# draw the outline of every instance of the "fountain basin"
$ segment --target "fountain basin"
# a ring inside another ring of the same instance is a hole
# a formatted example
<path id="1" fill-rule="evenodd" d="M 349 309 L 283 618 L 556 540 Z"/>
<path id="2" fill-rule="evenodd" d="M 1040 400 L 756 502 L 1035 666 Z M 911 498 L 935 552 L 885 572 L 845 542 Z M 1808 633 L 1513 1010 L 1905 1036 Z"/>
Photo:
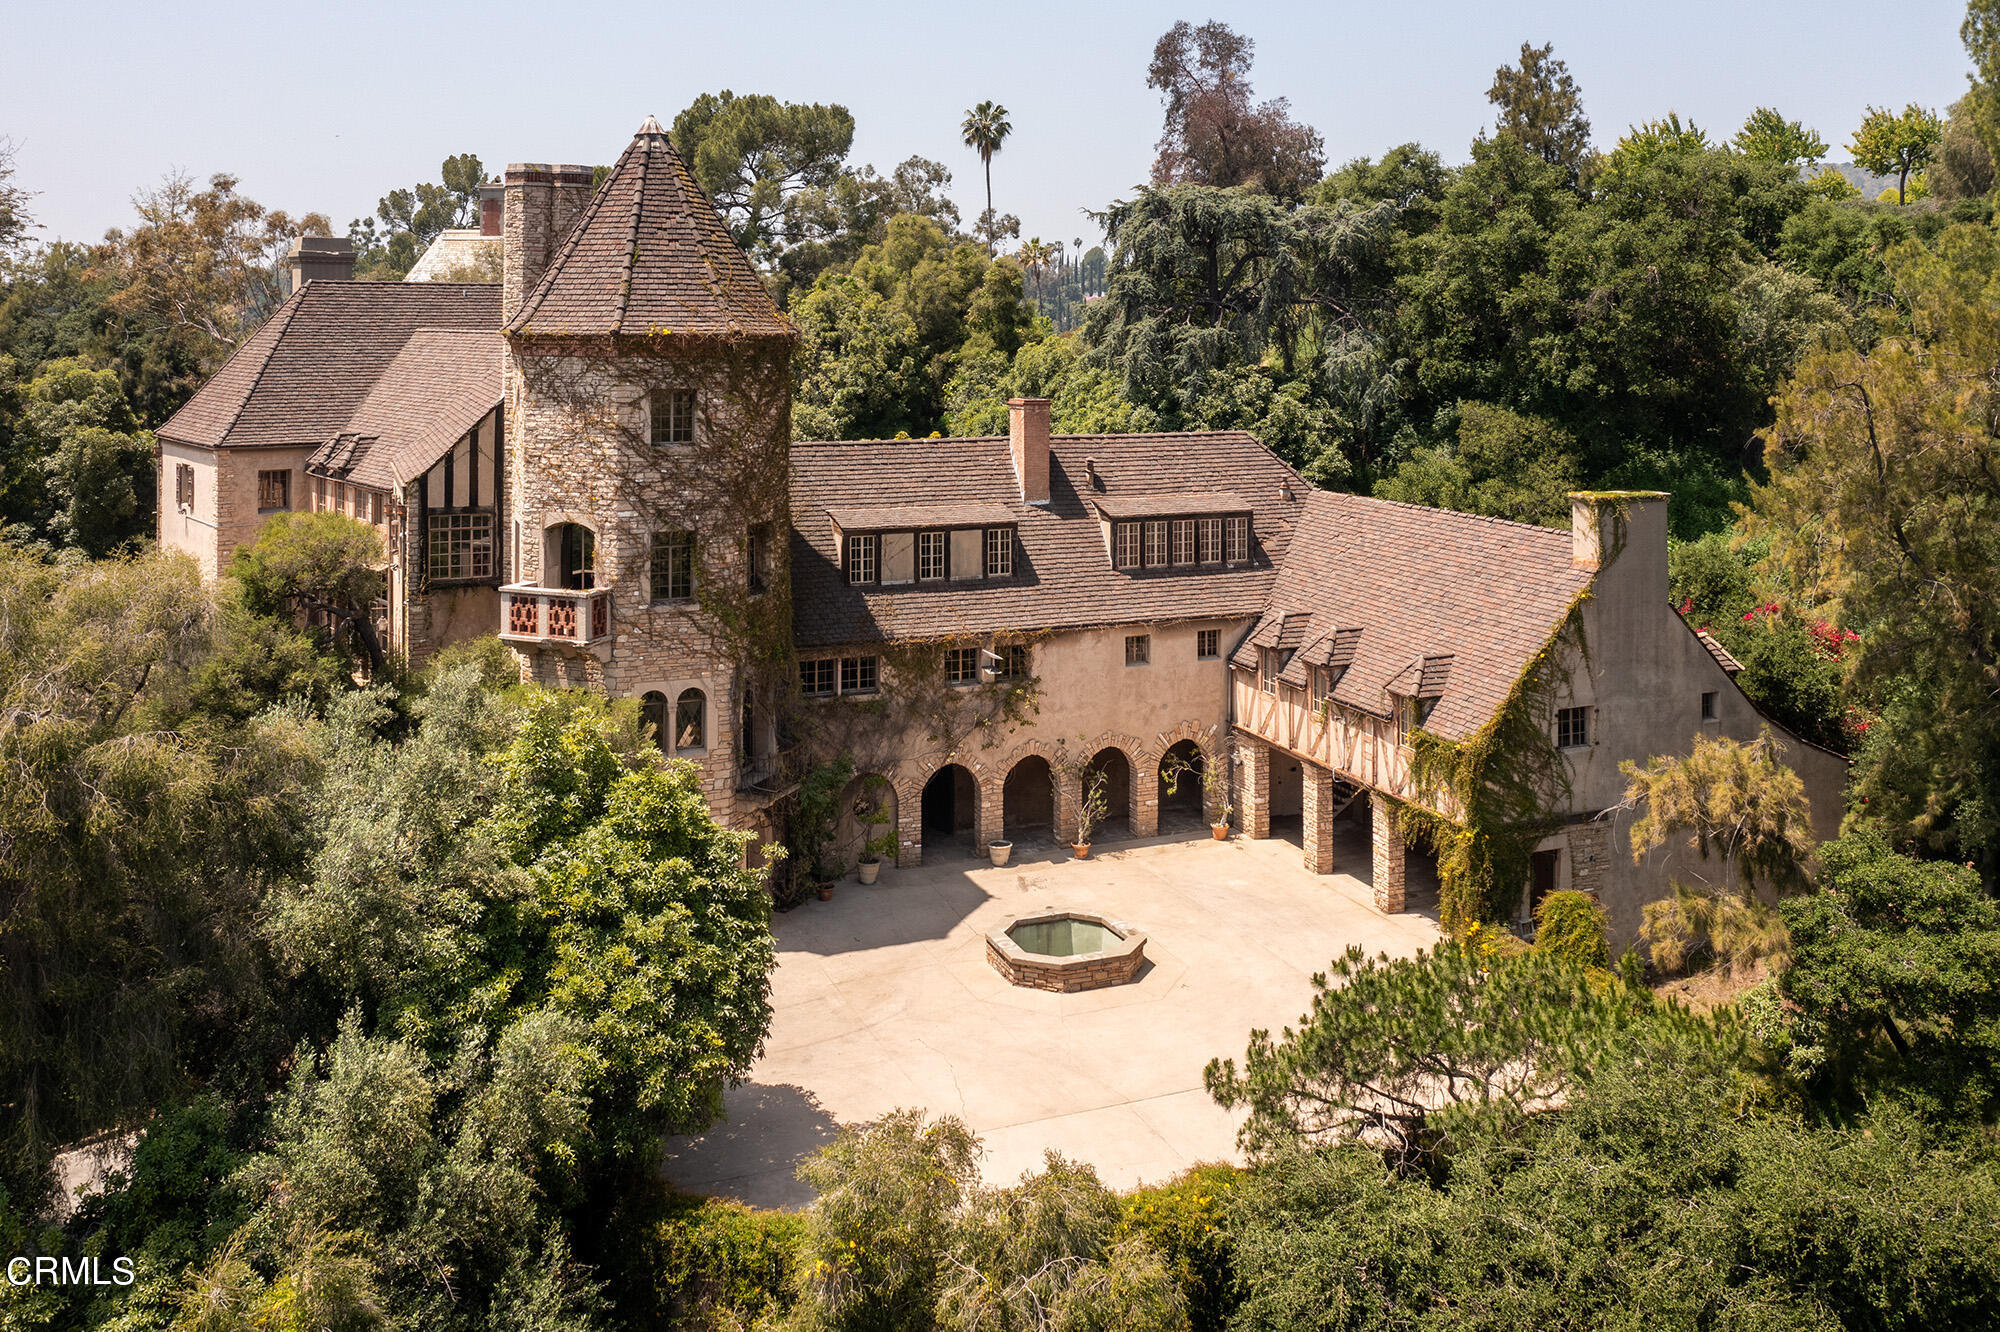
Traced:
<path id="1" fill-rule="evenodd" d="M 988 962 L 1013 985 L 1055 992 L 1077 992 L 1130 982 L 1144 964 L 1145 935 L 1124 923 L 1091 913 L 1053 912 L 1020 918 L 986 936 Z"/>

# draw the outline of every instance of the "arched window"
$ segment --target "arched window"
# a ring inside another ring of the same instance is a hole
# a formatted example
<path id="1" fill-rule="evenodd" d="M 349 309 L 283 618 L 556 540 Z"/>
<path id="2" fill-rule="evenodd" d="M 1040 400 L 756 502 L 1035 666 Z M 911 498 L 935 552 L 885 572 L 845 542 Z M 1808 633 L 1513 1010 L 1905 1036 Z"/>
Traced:
<path id="1" fill-rule="evenodd" d="M 663 751 L 670 749 L 670 734 L 668 730 L 668 701 L 666 696 L 658 691 L 649 691 L 642 696 L 641 705 L 642 719 L 654 728 L 654 740 Z"/>
<path id="2" fill-rule="evenodd" d="M 706 712 L 706 699 L 701 690 L 692 688 L 682 692 L 677 700 L 674 733 L 674 748 L 678 751 L 699 750 L 705 748 Z"/>

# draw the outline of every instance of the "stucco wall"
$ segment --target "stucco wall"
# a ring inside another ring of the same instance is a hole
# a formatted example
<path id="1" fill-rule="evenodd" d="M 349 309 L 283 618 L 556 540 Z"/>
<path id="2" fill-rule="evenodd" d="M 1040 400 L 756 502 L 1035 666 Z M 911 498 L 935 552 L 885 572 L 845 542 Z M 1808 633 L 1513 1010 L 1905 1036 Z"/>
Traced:
<path id="1" fill-rule="evenodd" d="M 206 578 L 218 576 L 218 524 L 219 496 L 217 451 L 178 443 L 164 438 L 160 440 L 159 509 L 158 540 L 163 548 L 185 552 L 195 558 Z M 194 470 L 194 495 L 191 510 L 183 513 L 176 503 L 176 468 L 184 463 Z"/>

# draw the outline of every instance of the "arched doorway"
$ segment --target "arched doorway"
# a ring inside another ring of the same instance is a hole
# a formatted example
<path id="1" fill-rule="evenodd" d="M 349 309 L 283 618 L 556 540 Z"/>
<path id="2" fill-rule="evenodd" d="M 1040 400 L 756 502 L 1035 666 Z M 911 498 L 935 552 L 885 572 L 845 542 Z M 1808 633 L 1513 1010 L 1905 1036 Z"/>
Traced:
<path id="1" fill-rule="evenodd" d="M 1086 766 L 1082 776 L 1082 790 L 1087 792 L 1094 785 L 1102 786 L 1104 815 L 1092 835 L 1092 841 L 1105 841 L 1131 836 L 1130 815 L 1132 803 L 1132 765 L 1123 751 L 1114 747 L 1108 747 L 1096 753 Z"/>
<path id="2" fill-rule="evenodd" d="M 961 843 L 969 852 L 973 842 L 977 810 L 977 784 L 971 773 L 961 765 L 948 764 L 933 775 L 924 787 L 921 797 L 921 823 L 924 851 L 928 853 L 953 842 Z"/>
<path id="3" fill-rule="evenodd" d="M 544 534 L 544 569 L 543 586 L 586 591 L 594 586 L 596 564 L 595 549 L 595 534 L 589 527 L 576 523 L 564 523 L 550 527 Z"/>
<path id="4" fill-rule="evenodd" d="M 1014 765 L 1005 778 L 1002 795 L 1004 836 L 1011 842 L 1052 841 L 1054 830 L 1054 789 L 1052 769 L 1047 759 L 1039 755 L 1029 755 Z"/>
<path id="5" fill-rule="evenodd" d="M 1182 740 L 1171 746 L 1162 756 L 1158 777 L 1159 787 L 1158 793 L 1160 830 L 1198 828 L 1205 822 L 1204 783 L 1206 758 L 1201 749 L 1193 740 Z"/>

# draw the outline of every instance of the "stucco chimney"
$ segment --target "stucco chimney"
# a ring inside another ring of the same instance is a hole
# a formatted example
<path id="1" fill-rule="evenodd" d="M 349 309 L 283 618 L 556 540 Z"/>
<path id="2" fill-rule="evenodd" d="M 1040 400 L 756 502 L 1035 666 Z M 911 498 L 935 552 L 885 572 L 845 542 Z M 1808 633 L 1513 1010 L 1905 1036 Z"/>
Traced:
<path id="1" fill-rule="evenodd" d="M 295 239 L 285 259 L 289 274 L 291 290 L 296 291 L 308 281 L 349 281 L 353 279 L 357 260 L 352 241 L 346 237 L 307 237 Z"/>
<path id="2" fill-rule="evenodd" d="M 1012 461 L 1020 486 L 1022 500 L 1031 504 L 1047 504 L 1050 497 L 1050 401 L 1046 399 L 1010 399 L 1008 403 L 1010 416 L 1010 448 Z"/>
<path id="3" fill-rule="evenodd" d="M 567 231 L 590 198 L 593 173 L 591 167 L 571 164 L 509 164 L 503 178 L 504 208 L 503 239 L 503 319 L 511 319 L 540 278 Z"/>
<path id="4" fill-rule="evenodd" d="M 1651 491 L 1572 492 L 1572 565 L 1601 573 L 1616 565 L 1622 583 L 1629 584 L 1635 594 L 1663 600 L 1667 595 L 1667 493 Z"/>

